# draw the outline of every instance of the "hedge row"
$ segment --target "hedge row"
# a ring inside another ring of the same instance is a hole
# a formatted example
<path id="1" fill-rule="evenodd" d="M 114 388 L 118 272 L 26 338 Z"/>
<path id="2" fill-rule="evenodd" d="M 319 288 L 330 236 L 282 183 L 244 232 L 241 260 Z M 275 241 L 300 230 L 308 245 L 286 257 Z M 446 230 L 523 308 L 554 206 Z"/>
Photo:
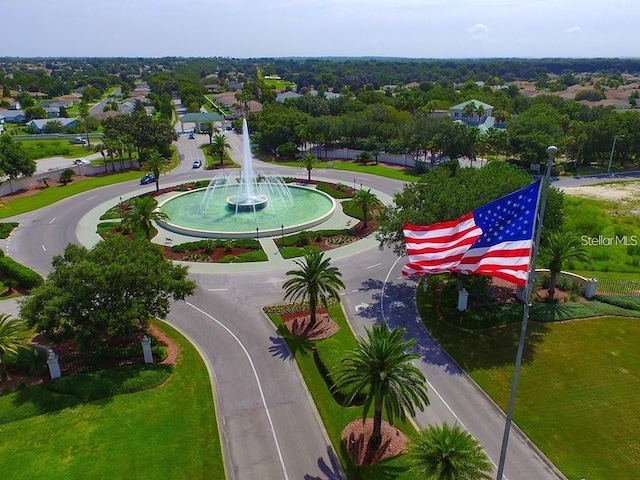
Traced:
<path id="1" fill-rule="evenodd" d="M 3 255 L 0 259 L 0 272 L 17 282 L 19 286 L 29 290 L 43 284 L 44 280 L 42 276 L 36 272 L 10 258 Z"/>
<path id="2" fill-rule="evenodd" d="M 0 223 L 0 239 L 7 239 L 10 234 L 19 224 L 18 222 L 3 222 L 5 223 Z"/>
<path id="3" fill-rule="evenodd" d="M 336 188 L 332 186 L 325 184 L 321 183 L 316 185 L 316 189 L 325 193 L 337 199 L 344 199 L 353 197 L 353 193 L 349 193 L 349 188 L 342 184 L 337 184 L 340 185 Z"/>
<path id="4" fill-rule="evenodd" d="M 328 230 L 304 231 L 290 235 L 280 239 L 276 239 L 275 242 L 279 247 L 298 246 L 303 246 L 308 243 L 308 239 L 319 239 L 325 237 L 339 236 L 344 235 L 351 236 L 353 232 L 349 229 L 326 229 Z"/>
<path id="5" fill-rule="evenodd" d="M 237 239 L 233 240 L 211 239 L 201 239 L 203 240 L 194 241 L 172 246 L 171 250 L 176 253 L 181 253 L 203 249 L 226 248 L 261 249 L 260 245 L 258 241 L 254 239 Z"/>

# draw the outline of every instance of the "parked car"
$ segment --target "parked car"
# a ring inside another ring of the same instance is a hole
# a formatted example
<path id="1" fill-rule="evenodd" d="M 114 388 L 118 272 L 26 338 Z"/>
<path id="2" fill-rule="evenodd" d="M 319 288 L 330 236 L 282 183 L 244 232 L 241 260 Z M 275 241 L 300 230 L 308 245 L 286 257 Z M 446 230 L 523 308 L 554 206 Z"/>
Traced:
<path id="1" fill-rule="evenodd" d="M 82 145 L 86 145 L 87 141 L 82 137 L 76 137 L 73 139 L 69 140 L 69 143 L 72 144 Z"/>
<path id="2" fill-rule="evenodd" d="M 74 165 L 90 165 L 91 163 L 90 161 L 84 158 L 77 158 L 79 159 L 74 159 L 73 162 Z"/>
<path id="3" fill-rule="evenodd" d="M 146 175 L 140 180 L 140 184 L 143 185 L 144 185 L 156 182 L 156 178 L 154 174 L 152 173 L 150 173 Z"/>
<path id="4" fill-rule="evenodd" d="M 202 167 L 202 161 L 198 159 L 193 162 L 192 167 L 193 169 L 197 169 Z"/>

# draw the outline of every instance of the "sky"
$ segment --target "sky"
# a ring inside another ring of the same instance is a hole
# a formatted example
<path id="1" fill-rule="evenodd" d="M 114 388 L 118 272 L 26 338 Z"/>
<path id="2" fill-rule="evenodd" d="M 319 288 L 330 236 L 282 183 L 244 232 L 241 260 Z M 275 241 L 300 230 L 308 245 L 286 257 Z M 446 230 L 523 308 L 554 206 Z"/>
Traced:
<path id="1" fill-rule="evenodd" d="M 222 57 L 245 58 L 280 57 L 362 57 L 447 58 L 640 57 L 640 1 L 633 0 L 223 0 L 0 0 L 1 36 L 0 57 Z"/>

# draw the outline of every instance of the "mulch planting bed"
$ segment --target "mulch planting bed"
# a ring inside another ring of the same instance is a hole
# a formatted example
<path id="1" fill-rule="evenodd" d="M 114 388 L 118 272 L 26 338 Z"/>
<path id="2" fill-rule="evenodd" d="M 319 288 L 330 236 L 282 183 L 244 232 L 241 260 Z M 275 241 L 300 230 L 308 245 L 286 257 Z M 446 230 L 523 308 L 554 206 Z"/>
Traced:
<path id="1" fill-rule="evenodd" d="M 373 418 L 367 418 L 364 422 L 360 419 L 355 420 L 348 424 L 342 432 L 341 439 L 354 463 L 358 466 L 371 465 L 385 459 L 399 455 L 406 452 L 406 446 L 409 441 L 408 437 L 398 429 L 383 420 L 381 431 L 382 435 L 382 439 L 378 445 L 374 445 L 371 441 L 371 437 L 373 430 Z"/>
<path id="2" fill-rule="evenodd" d="M 316 323 L 312 326 L 310 321 L 311 317 L 310 312 L 298 312 L 289 314 L 285 314 L 281 317 L 287 328 L 293 335 L 310 340 L 318 340 L 330 337 L 338 331 L 339 327 L 335 321 L 331 318 L 326 309 L 319 309 L 316 313 Z"/>
<path id="3" fill-rule="evenodd" d="M 58 356 L 62 376 L 69 376 L 75 374 L 99 370 L 124 365 L 144 363 L 142 347 L 140 343 L 143 333 L 138 333 L 131 340 L 121 339 L 110 339 L 105 341 L 112 346 L 121 346 L 132 345 L 139 349 L 139 353 L 130 357 L 105 360 L 98 362 L 93 360 L 90 352 L 81 352 L 73 341 L 54 343 L 47 341 L 39 335 L 32 339 L 32 344 L 46 346 L 52 349 Z M 0 394 L 14 390 L 19 386 L 28 386 L 41 384 L 51 379 L 48 372 L 42 375 L 30 375 L 19 372 L 9 371 L 10 380 L 0 383 Z M 156 340 L 167 349 L 167 357 L 159 364 L 168 365 L 175 365 L 179 349 L 175 343 L 159 329 L 152 325 L 149 330 Z"/>

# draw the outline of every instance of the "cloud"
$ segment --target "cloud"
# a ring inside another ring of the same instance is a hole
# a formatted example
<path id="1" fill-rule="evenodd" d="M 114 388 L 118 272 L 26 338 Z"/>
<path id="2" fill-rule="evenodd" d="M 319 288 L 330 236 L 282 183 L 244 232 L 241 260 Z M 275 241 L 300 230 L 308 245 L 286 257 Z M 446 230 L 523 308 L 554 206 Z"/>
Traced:
<path id="1" fill-rule="evenodd" d="M 489 29 L 486 25 L 479 23 L 468 29 L 470 35 L 470 39 L 474 41 L 483 41 L 488 39 L 488 33 Z"/>
<path id="2" fill-rule="evenodd" d="M 570 34 L 580 34 L 581 32 L 581 28 L 577 26 L 575 26 L 567 29 L 566 32 Z"/>

